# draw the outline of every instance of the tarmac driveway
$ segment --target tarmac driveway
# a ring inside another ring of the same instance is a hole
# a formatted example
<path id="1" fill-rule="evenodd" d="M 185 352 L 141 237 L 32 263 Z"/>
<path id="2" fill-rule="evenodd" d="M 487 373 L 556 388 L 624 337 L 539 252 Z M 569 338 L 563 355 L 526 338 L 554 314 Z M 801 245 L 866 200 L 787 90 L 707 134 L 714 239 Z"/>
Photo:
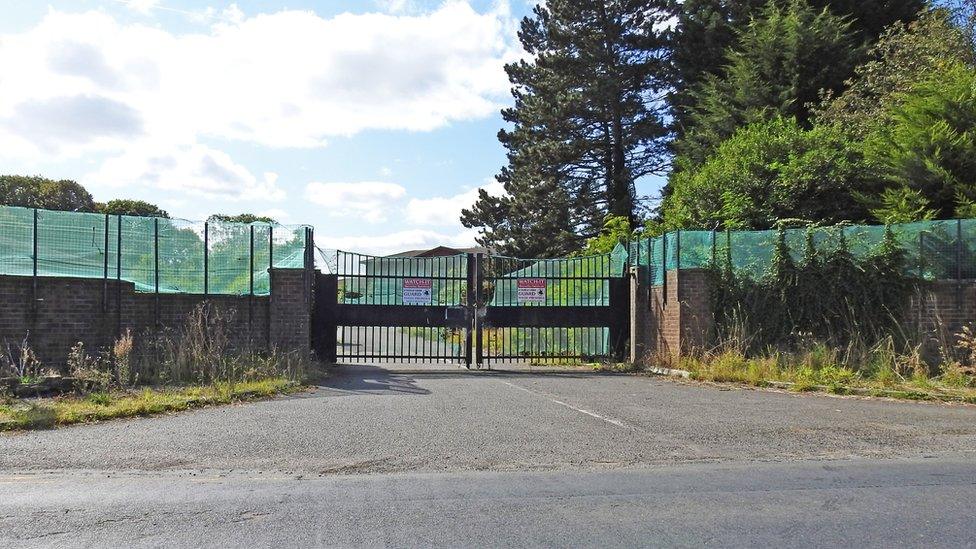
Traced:
<path id="1" fill-rule="evenodd" d="M 642 468 L 686 462 L 922 457 L 937 455 L 971 456 L 976 448 L 976 407 L 831 397 L 723 388 L 648 377 L 597 374 L 581 371 L 539 373 L 513 372 L 470 372 L 445 368 L 423 373 L 397 372 L 370 366 L 344 366 L 311 392 L 269 401 L 46 431 L 0 435 L 0 470 L 229 471 L 285 472 L 303 476 L 348 473 Z"/>

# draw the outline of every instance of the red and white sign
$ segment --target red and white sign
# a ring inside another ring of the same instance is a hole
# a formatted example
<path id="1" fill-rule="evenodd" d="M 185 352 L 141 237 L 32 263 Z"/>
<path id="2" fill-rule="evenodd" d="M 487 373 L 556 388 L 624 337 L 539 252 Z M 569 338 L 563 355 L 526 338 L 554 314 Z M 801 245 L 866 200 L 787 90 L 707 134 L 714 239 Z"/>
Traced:
<path id="1" fill-rule="evenodd" d="M 546 294 L 547 280 L 543 278 L 528 278 L 517 280 L 517 299 L 518 303 L 544 303 L 546 300 Z"/>
<path id="2" fill-rule="evenodd" d="M 419 279 L 407 278 L 402 280 L 402 289 L 403 303 L 406 305 L 430 305 L 432 302 L 432 279 Z"/>

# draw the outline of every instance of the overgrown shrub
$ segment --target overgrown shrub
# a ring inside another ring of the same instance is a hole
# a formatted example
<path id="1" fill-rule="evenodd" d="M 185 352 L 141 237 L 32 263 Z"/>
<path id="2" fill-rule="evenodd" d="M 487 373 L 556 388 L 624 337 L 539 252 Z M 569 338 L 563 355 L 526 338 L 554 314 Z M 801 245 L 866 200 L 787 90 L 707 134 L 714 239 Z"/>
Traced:
<path id="1" fill-rule="evenodd" d="M 3 352 L 0 356 L 0 377 L 15 377 L 27 380 L 41 376 L 45 373 L 45 368 L 29 344 L 29 334 L 22 341 L 16 344 L 5 344 Z"/>
<path id="2" fill-rule="evenodd" d="M 137 385 L 202 384 L 236 383 L 284 377 L 294 381 L 302 379 L 309 364 L 309 356 L 298 352 L 257 351 L 246 345 L 232 346 L 232 317 L 209 304 L 202 304 L 191 311 L 180 328 L 148 331 L 137 336 L 127 329 L 108 349 L 91 355 L 83 342 L 75 343 L 66 358 L 67 374 L 75 380 L 75 389 L 80 393 L 93 395 L 106 394 L 113 390 L 127 389 Z M 8 345 L 0 359 L 0 378 L 8 375 L 26 380 L 55 374 L 44 369 L 26 340 L 16 346 Z"/>
<path id="3" fill-rule="evenodd" d="M 148 331 L 134 341 L 131 364 L 133 378 L 143 383 L 203 383 L 248 381 L 265 377 L 286 377 L 293 380 L 301 379 L 308 365 L 309 358 L 300 352 L 258 351 L 243 343 L 233 344 L 232 330 L 236 329 L 232 314 L 206 303 L 197 306 L 187 316 L 182 326 L 177 329 L 165 329 L 153 332 Z"/>
<path id="4" fill-rule="evenodd" d="M 842 230 L 834 230 L 833 245 L 814 246 L 814 228 L 807 231 L 805 247 L 799 261 L 795 261 L 787 244 L 784 230 L 780 230 L 769 269 L 764 276 L 754 279 L 734 272 L 728 257 L 712 267 L 717 336 L 721 345 L 735 348 L 750 356 L 772 350 L 783 352 L 806 351 L 819 345 L 832 349 L 845 349 L 848 355 L 855 352 L 865 355 L 882 340 L 889 337 L 899 349 L 908 346 L 912 339 L 900 326 L 911 297 L 916 290 L 916 281 L 905 275 L 906 256 L 889 228 L 876 249 L 861 259 L 852 255 Z"/>

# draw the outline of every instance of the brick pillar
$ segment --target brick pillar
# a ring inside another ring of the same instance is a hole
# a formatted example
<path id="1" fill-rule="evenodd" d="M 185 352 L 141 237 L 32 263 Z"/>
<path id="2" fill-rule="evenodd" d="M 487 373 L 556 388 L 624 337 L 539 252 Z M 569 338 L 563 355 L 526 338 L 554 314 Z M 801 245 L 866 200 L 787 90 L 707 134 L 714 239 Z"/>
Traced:
<path id="1" fill-rule="evenodd" d="M 668 359 L 709 345 L 715 319 L 711 308 L 711 291 L 709 273 L 703 269 L 684 269 L 666 272 L 666 283 L 661 286 L 647 287 L 646 273 L 637 273 L 631 296 L 635 301 L 632 322 L 633 337 L 635 341 L 641 341 L 643 345 L 633 344 L 631 358 L 635 362 L 643 362 L 651 358 Z"/>
<path id="2" fill-rule="evenodd" d="M 693 350 L 705 348 L 710 344 L 714 325 L 714 316 L 711 305 L 711 284 L 709 272 L 703 269 L 687 269 L 672 272 L 676 275 L 676 289 L 679 307 L 679 342 L 678 347 L 681 353 L 686 353 Z"/>
<path id="3" fill-rule="evenodd" d="M 270 270 L 271 288 L 269 334 L 269 343 L 271 347 L 287 352 L 294 351 L 309 353 L 311 348 L 310 331 L 312 298 L 306 269 L 274 269 Z"/>

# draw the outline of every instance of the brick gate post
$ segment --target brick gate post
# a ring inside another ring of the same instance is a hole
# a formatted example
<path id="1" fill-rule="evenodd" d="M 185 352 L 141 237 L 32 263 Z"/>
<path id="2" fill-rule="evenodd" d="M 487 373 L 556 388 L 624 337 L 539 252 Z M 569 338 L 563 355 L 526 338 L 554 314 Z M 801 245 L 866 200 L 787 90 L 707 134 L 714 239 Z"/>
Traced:
<path id="1" fill-rule="evenodd" d="M 632 316 L 632 330 L 643 331 L 643 336 L 637 336 L 643 344 L 643 349 L 639 351 L 636 344 L 630 358 L 637 363 L 644 363 L 654 359 L 666 361 L 695 350 L 706 348 L 712 341 L 714 326 L 714 313 L 712 309 L 710 275 L 706 269 L 682 269 L 665 272 L 666 283 L 659 286 L 647 286 L 642 288 L 639 280 L 632 291 L 636 314 Z M 636 278 L 647 280 L 642 274 Z"/>
<path id="2" fill-rule="evenodd" d="M 271 289 L 269 335 L 269 345 L 283 351 L 296 351 L 308 353 L 311 347 L 311 312 L 312 296 L 307 280 L 306 268 L 293 269 L 276 268 L 270 269 Z"/>

